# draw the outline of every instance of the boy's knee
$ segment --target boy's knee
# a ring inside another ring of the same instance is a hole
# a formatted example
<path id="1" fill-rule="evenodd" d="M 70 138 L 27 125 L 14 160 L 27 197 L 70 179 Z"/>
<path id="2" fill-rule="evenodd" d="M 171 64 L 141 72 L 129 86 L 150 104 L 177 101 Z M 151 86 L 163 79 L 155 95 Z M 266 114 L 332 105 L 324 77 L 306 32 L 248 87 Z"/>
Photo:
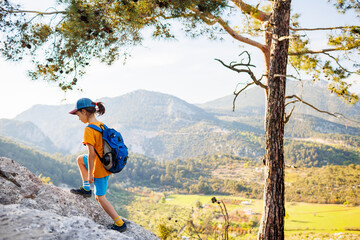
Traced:
<path id="1" fill-rule="evenodd" d="M 81 155 L 77 157 L 77 164 L 80 165 L 84 165 L 83 156 Z"/>
<path id="2" fill-rule="evenodd" d="M 96 201 L 100 203 L 104 198 L 105 200 L 105 195 L 100 196 L 96 195 L 95 196 Z"/>

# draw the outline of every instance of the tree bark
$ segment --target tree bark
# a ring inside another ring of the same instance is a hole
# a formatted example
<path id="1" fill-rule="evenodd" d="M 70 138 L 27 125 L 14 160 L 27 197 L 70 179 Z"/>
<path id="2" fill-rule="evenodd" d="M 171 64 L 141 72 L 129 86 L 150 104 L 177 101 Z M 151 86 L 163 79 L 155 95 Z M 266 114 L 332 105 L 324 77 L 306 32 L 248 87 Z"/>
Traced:
<path id="1" fill-rule="evenodd" d="M 265 148 L 266 172 L 264 192 L 264 208 L 258 236 L 258 239 L 284 239 L 284 230 L 285 202 L 284 195 L 285 191 L 284 184 L 284 171 L 285 167 L 283 149 L 284 124 L 285 104 L 286 70 L 287 66 L 289 40 L 286 38 L 289 34 L 289 25 L 291 0 L 274 0 L 274 9 L 270 21 L 272 29 L 272 41 L 271 43 L 268 79 L 267 104 L 265 126 L 266 127 L 265 138 L 266 145 Z M 284 40 L 279 40 L 281 38 Z"/>

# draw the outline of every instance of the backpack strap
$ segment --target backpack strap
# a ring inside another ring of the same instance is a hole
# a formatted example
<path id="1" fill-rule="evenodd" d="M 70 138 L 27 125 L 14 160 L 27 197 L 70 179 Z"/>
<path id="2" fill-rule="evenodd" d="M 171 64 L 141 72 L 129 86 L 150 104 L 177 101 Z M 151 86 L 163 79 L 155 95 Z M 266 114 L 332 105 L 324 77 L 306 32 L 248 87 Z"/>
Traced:
<path id="1" fill-rule="evenodd" d="M 103 129 L 101 127 L 105 127 L 103 128 L 105 129 L 109 128 L 104 124 L 101 124 L 99 128 L 98 126 L 91 124 L 86 127 L 89 127 L 101 133 L 102 135 Z M 103 161 L 103 160 L 100 156 L 98 152 L 97 152 L 95 148 L 94 149 L 96 154 L 102 163 Z"/>
<path id="2" fill-rule="evenodd" d="M 102 163 L 103 161 L 103 160 L 100 156 L 98 152 L 97 152 L 95 148 L 94 149 L 96 154 Z"/>
<path id="3" fill-rule="evenodd" d="M 86 127 L 89 127 L 101 133 L 103 132 L 103 129 L 95 125 L 91 124 Z"/>

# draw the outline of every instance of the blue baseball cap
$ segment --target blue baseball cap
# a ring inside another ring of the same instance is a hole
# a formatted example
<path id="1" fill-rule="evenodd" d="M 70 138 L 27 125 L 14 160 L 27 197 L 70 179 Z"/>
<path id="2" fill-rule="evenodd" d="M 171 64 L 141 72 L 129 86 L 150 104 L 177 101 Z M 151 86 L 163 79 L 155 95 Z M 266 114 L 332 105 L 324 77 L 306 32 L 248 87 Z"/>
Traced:
<path id="1" fill-rule="evenodd" d="M 84 108 L 89 107 L 95 107 L 95 104 L 93 104 L 92 100 L 91 100 L 88 98 L 82 98 L 77 101 L 75 109 L 68 113 L 71 114 L 75 115 L 77 111 L 78 111 Z"/>

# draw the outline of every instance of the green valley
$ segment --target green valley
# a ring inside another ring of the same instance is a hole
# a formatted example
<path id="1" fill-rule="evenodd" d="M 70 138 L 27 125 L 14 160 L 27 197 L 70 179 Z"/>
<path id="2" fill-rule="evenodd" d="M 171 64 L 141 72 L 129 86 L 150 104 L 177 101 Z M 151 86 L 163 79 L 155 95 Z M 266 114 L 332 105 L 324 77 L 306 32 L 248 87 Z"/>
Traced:
<path id="1" fill-rule="evenodd" d="M 133 189 L 136 193 L 136 197 L 123 208 L 127 210 L 131 219 L 165 239 L 181 239 L 181 236 L 194 236 L 189 239 L 196 239 L 197 235 L 205 239 L 217 239 L 224 231 L 224 216 L 219 204 L 212 202 L 213 195 L 166 195 L 153 192 L 148 189 Z M 358 239 L 360 236 L 360 221 L 358 217 L 360 213 L 360 207 L 356 206 L 286 202 L 285 230 L 286 239 L 313 239 L 314 235 L 317 239 L 337 239 L 336 236 L 340 236 L 343 239 Z M 229 221 L 229 233 L 230 239 L 255 239 L 261 216 L 263 202 L 260 200 L 249 199 L 240 197 L 219 195 L 221 196 L 215 196 L 218 201 L 224 202 L 228 213 Z"/>

